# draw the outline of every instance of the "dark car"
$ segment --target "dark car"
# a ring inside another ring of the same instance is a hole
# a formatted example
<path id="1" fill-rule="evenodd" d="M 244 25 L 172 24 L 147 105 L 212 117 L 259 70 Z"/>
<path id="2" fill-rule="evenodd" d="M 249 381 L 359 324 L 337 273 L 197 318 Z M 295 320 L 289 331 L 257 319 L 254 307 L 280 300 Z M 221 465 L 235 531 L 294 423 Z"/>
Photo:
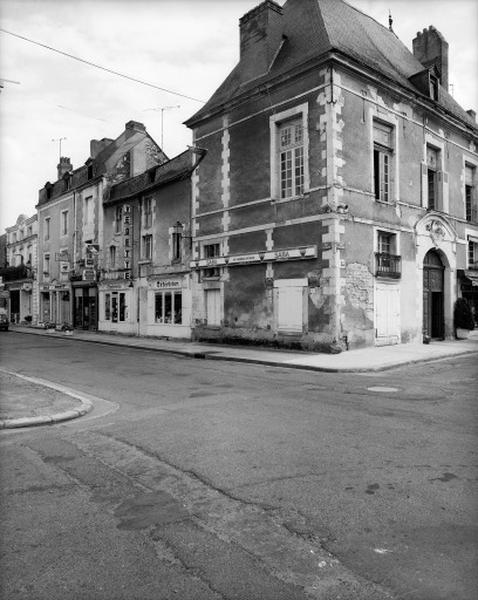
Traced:
<path id="1" fill-rule="evenodd" d="M 7 331 L 8 331 L 9 324 L 7 315 L 5 314 L 0 314 L 0 330 Z"/>

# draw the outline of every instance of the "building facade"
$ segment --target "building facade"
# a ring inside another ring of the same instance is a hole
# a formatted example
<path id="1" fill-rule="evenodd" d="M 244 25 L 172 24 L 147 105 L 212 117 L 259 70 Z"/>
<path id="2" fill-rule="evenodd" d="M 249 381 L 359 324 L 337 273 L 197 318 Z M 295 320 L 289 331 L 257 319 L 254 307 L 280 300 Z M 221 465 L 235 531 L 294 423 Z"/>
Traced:
<path id="1" fill-rule="evenodd" d="M 38 212 L 39 226 L 39 260 L 41 264 L 39 271 L 40 318 L 43 323 L 52 322 L 57 325 L 68 324 L 76 328 L 94 330 L 98 329 L 98 268 L 103 250 L 101 245 L 103 226 L 103 197 L 109 186 L 142 172 L 149 167 L 164 161 L 166 157 L 146 131 L 144 125 L 132 120 L 125 125 L 125 131 L 115 140 L 107 138 L 90 141 L 90 156 L 83 166 L 73 169 L 69 159 L 61 157 L 58 167 L 58 180 L 52 184 L 47 182 L 39 194 Z"/>
<path id="2" fill-rule="evenodd" d="M 190 149 L 178 156 L 137 176 L 112 186 L 104 200 L 104 238 L 99 289 L 100 311 L 99 330 L 137 335 L 177 338 L 191 338 L 192 292 L 190 268 L 191 251 L 190 214 L 191 176 L 204 155 L 201 151 Z"/>
<path id="3" fill-rule="evenodd" d="M 453 336 L 453 307 L 457 296 L 467 296 L 476 306 L 478 242 L 477 206 L 478 130 L 473 111 L 465 112 L 448 93 L 448 44 L 432 26 L 416 35 L 411 53 L 392 31 L 341 0 L 289 0 L 282 6 L 267 0 L 240 19 L 240 61 L 204 107 L 187 121 L 195 144 L 208 150 L 193 179 L 192 200 L 194 336 L 199 339 L 240 340 L 313 349 L 330 349 L 391 344 L 421 340 L 423 335 L 439 339 Z"/>
<path id="4" fill-rule="evenodd" d="M 6 264 L 0 271 L 3 283 L 2 296 L 5 301 L 10 322 L 15 323 L 36 323 L 38 319 L 38 292 L 36 284 L 38 233 L 38 223 L 36 214 L 31 217 L 21 214 L 14 225 L 6 229 L 6 239 L 5 250 Z"/>

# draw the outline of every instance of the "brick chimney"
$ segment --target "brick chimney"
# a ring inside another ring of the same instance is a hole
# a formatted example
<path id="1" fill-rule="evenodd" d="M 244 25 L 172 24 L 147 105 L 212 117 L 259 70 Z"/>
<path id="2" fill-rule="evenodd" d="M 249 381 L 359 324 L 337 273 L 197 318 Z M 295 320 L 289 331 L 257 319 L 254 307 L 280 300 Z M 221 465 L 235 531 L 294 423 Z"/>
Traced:
<path id="1" fill-rule="evenodd" d="M 240 18 L 240 60 L 242 71 L 242 77 L 243 83 L 267 73 L 282 42 L 283 38 L 282 19 L 283 11 L 282 7 L 272 0 L 266 0 Z"/>
<path id="2" fill-rule="evenodd" d="M 60 161 L 57 167 L 58 179 L 61 179 L 65 173 L 69 172 L 73 170 L 73 167 L 71 163 L 70 158 L 66 157 L 60 157 Z"/>
<path id="3" fill-rule="evenodd" d="M 125 128 L 126 130 L 130 130 L 142 132 L 146 132 L 146 128 L 144 124 L 143 123 L 131 120 L 125 124 Z"/>
<path id="4" fill-rule="evenodd" d="M 103 138 L 99 140 L 94 139 L 90 141 L 90 158 L 94 159 L 103 149 L 113 142 L 113 140 L 109 138 Z"/>
<path id="5" fill-rule="evenodd" d="M 448 44 L 441 33 L 432 26 L 427 27 L 421 32 L 417 32 L 416 38 L 412 41 L 414 56 L 427 68 L 434 66 L 438 68 L 440 83 L 448 92 Z"/>

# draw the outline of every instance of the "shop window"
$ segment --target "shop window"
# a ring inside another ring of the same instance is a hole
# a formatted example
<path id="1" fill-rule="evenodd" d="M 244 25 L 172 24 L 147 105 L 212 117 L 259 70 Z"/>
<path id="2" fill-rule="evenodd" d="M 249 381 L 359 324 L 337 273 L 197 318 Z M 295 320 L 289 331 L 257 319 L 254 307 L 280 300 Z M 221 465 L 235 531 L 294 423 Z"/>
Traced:
<path id="1" fill-rule="evenodd" d="M 207 244 L 203 245 L 203 258 L 207 259 L 208 265 L 212 265 L 210 267 L 203 270 L 203 277 L 208 278 L 218 278 L 220 275 L 220 271 L 219 267 L 215 266 L 217 262 L 217 259 L 220 255 L 220 243 L 215 243 L 211 244 Z"/>
<path id="2" fill-rule="evenodd" d="M 182 324 L 182 292 L 177 292 L 164 291 L 155 293 L 155 322 L 163 324 Z"/>
<path id="3" fill-rule="evenodd" d="M 467 165 L 465 167 L 465 214 L 467 222 L 474 222 L 478 221 L 478 215 L 475 184 L 476 168 L 471 166 Z"/>
<path id="4" fill-rule="evenodd" d="M 110 293 L 105 293 L 104 317 L 106 321 L 111 319 L 111 297 Z"/>
<path id="5" fill-rule="evenodd" d="M 143 199 L 142 208 L 143 228 L 147 229 L 151 228 L 152 224 L 152 197 L 148 197 Z"/>
<path id="6" fill-rule="evenodd" d="M 373 140 L 374 144 L 373 153 L 373 166 L 374 188 L 375 199 L 384 202 L 390 202 L 392 198 L 391 182 L 393 147 L 393 128 L 389 125 L 374 120 L 373 127 Z"/>
<path id="7" fill-rule="evenodd" d="M 308 132 L 307 128 L 308 110 L 307 103 L 275 115 L 270 118 L 271 152 L 271 198 L 285 200 L 301 196 L 308 190 Z"/>
<path id="8" fill-rule="evenodd" d="M 149 234 L 147 235 L 142 236 L 142 241 L 141 250 L 142 248 L 141 256 L 142 260 L 151 260 L 152 256 L 152 235 Z"/>
<path id="9" fill-rule="evenodd" d="M 105 294 L 105 319 L 109 320 L 109 316 L 112 323 L 123 322 L 127 320 L 127 313 L 126 292 L 113 292 L 111 295 L 111 305 L 107 299 L 110 294 Z"/>
<path id="10" fill-rule="evenodd" d="M 119 293 L 119 321 L 123 323 L 126 319 L 126 294 L 124 293 Z"/>

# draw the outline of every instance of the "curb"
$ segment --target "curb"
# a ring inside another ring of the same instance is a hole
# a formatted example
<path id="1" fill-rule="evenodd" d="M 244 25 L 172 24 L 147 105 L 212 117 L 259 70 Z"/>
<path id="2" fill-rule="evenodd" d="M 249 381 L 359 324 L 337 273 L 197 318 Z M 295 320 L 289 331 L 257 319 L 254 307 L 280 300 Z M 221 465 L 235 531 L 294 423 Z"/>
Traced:
<path id="1" fill-rule="evenodd" d="M 35 426 L 44 425 L 50 425 L 77 418 L 83 416 L 93 409 L 93 403 L 88 399 L 79 393 L 73 392 L 62 386 L 37 378 L 29 377 L 10 371 L 0 368 L 1 372 L 12 375 L 29 382 L 58 391 L 81 402 L 81 407 L 49 415 L 43 415 L 32 417 L 22 417 L 11 419 L 0 420 L 0 429 L 10 429 Z"/>
<path id="2" fill-rule="evenodd" d="M 153 347 L 143 345 L 122 343 L 118 343 L 106 340 L 84 339 L 67 335 L 57 332 L 55 334 L 37 333 L 23 331 L 11 331 L 14 333 L 23 333 L 33 335 L 45 335 L 49 337 L 55 337 L 58 339 L 74 339 L 75 341 L 82 342 L 100 344 L 111 346 L 120 347 L 157 352 L 190 358 L 198 359 L 246 363 L 264 365 L 274 367 L 287 368 L 329 373 L 375 373 L 390 370 L 399 367 L 408 365 L 438 361 L 453 357 L 463 356 L 469 354 L 478 353 L 478 349 L 472 349 L 440 356 L 426 357 L 405 360 L 374 367 L 332 367 L 285 363 L 275 361 L 266 359 L 228 356 L 221 355 L 218 351 L 212 348 L 209 350 L 183 350 Z"/>

